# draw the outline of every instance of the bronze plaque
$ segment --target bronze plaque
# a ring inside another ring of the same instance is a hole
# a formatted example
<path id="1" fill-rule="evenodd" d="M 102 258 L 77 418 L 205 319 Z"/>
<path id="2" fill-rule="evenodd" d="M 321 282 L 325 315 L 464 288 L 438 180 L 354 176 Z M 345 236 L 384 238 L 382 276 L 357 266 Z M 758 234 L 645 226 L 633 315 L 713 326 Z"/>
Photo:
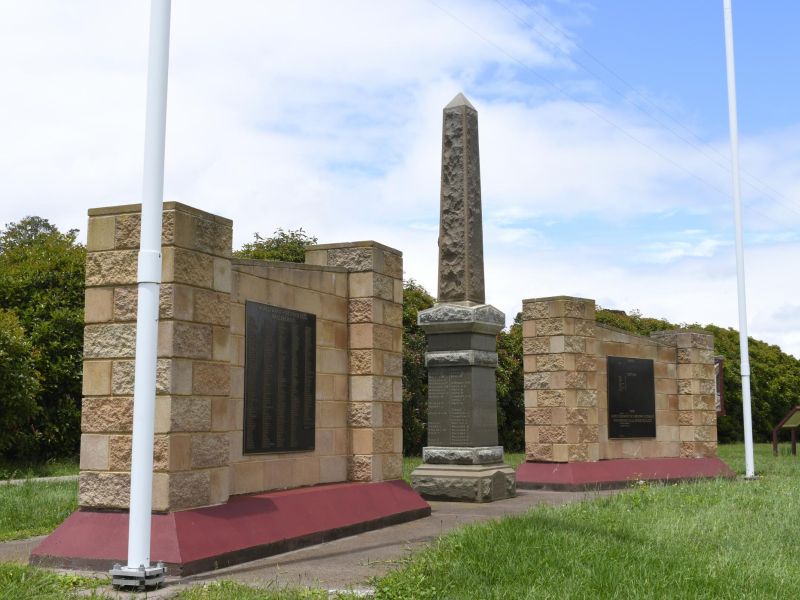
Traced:
<path id="1" fill-rule="evenodd" d="M 656 425 L 654 367 L 652 360 L 620 357 L 607 357 L 608 391 L 609 438 L 656 438 Z"/>
<path id="2" fill-rule="evenodd" d="M 244 454 L 313 450 L 315 442 L 315 370 L 316 342 L 315 315 L 254 302 L 247 301 L 245 312 L 245 380 L 244 403 Z"/>

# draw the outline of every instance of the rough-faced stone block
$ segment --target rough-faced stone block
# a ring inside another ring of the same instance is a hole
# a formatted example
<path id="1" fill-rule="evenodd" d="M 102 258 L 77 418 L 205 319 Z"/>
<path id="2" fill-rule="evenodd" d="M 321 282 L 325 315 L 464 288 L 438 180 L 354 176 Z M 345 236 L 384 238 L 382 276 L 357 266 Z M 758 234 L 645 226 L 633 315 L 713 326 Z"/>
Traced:
<path id="1" fill-rule="evenodd" d="M 370 453 L 367 455 L 355 455 L 348 458 L 348 481 L 373 481 L 373 458 Z"/>
<path id="2" fill-rule="evenodd" d="M 132 409 L 133 405 L 132 398 L 126 397 L 89 397 L 83 399 L 81 418 L 81 428 L 83 432 L 94 433 L 130 432 L 132 423 Z"/>
<path id="3" fill-rule="evenodd" d="M 83 471 L 79 477 L 79 504 L 84 507 L 99 508 L 127 508 L 130 494 L 130 482 L 128 473 Z"/>
<path id="4" fill-rule="evenodd" d="M 224 363 L 206 363 L 198 362 L 193 365 L 192 374 L 192 390 L 194 394 L 201 395 L 228 395 L 230 388 L 230 368 L 228 364 Z"/>
<path id="5" fill-rule="evenodd" d="M 204 506 L 211 503 L 211 476 L 209 471 L 205 470 L 201 471 L 190 471 L 178 472 L 170 474 L 169 487 L 169 494 L 170 508 L 175 509 L 188 508 L 198 506 Z"/>
<path id="6" fill-rule="evenodd" d="M 191 465 L 193 469 L 216 467 L 224 466 L 227 464 L 229 451 L 228 444 L 228 436 L 224 433 L 194 434 L 191 439 Z"/>
<path id="7" fill-rule="evenodd" d="M 127 285 L 136 284 L 137 278 L 138 252 L 133 250 L 116 250 L 107 252 L 91 252 L 87 253 L 86 272 L 86 286 Z"/>
<path id="8" fill-rule="evenodd" d="M 135 324 L 94 324 L 85 326 L 84 337 L 84 358 L 104 358 L 133 357 L 135 353 L 135 341 L 136 333 Z"/>

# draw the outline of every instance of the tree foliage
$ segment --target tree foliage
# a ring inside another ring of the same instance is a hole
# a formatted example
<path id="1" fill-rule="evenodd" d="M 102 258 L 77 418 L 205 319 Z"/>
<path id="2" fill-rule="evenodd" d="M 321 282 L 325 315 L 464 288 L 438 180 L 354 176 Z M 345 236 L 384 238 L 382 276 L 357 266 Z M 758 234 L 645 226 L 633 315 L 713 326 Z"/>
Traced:
<path id="1" fill-rule="evenodd" d="M 254 259 L 303 263 L 305 259 L 305 248 L 317 243 L 317 238 L 309 235 L 301 228 L 297 230 L 285 230 L 278 227 L 271 237 L 264 238 L 258 233 L 254 233 L 254 241 L 244 244 L 242 248 L 233 253 L 234 257 Z"/>
<path id="2" fill-rule="evenodd" d="M 770 440 L 772 430 L 791 407 L 800 404 L 800 360 L 781 351 L 780 347 L 749 337 L 749 358 L 751 366 L 751 392 L 754 439 L 762 442 Z M 731 328 L 721 328 L 714 325 L 677 325 L 665 320 L 642 317 L 638 311 L 634 311 L 629 315 L 624 312 L 601 309 L 596 312 L 597 321 L 615 326 L 642 335 L 648 335 L 653 331 L 686 327 L 714 335 L 715 353 L 724 357 L 724 394 L 726 414 L 718 419 L 718 438 L 720 442 L 742 441 L 743 435 L 739 332 Z"/>
<path id="3" fill-rule="evenodd" d="M 497 337 L 498 366 L 496 371 L 497 411 L 499 442 L 507 452 L 520 452 L 524 450 L 524 400 L 522 316 L 519 312 L 515 318 L 514 322 L 508 331 L 501 331 Z"/>
<path id="4" fill-rule="evenodd" d="M 18 441 L 6 454 L 30 458 L 74 454 L 78 447 L 80 431 L 80 409 L 82 365 L 85 250 L 76 240 L 76 229 L 63 234 L 44 218 L 27 216 L 19 222 L 8 224 L 0 235 L 0 308 L 13 312 L 29 338 L 32 364 L 39 375 L 40 385 L 35 397 L 37 410 L 27 418 L 17 437 Z"/>
<path id="5" fill-rule="evenodd" d="M 425 335 L 417 324 L 417 316 L 419 312 L 433 306 L 434 298 L 420 285 L 412 279 L 404 282 L 403 297 L 403 450 L 406 455 L 419 455 L 427 441 L 427 407 L 428 377 L 425 365 L 425 354 L 427 346 Z"/>
<path id="6" fill-rule="evenodd" d="M 0 391 L 0 455 L 5 455 L 11 448 L 26 444 L 25 435 L 28 425 L 39 411 L 36 399 L 40 389 L 39 375 L 35 368 L 33 356 L 33 349 L 29 340 L 16 315 L 11 311 L 0 309 Z"/>

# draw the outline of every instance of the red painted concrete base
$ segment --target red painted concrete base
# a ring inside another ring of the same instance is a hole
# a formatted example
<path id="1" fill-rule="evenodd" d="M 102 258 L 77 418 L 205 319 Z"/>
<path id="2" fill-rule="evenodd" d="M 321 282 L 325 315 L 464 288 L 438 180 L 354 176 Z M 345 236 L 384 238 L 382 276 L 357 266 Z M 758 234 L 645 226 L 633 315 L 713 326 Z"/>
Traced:
<path id="1" fill-rule="evenodd" d="M 721 477 L 733 478 L 735 474 L 720 458 L 659 458 L 657 459 L 623 459 L 576 463 L 557 463 L 527 462 L 520 465 L 516 472 L 518 488 L 533 489 L 566 490 L 611 489 L 625 487 L 632 481 L 640 480 L 653 481 L 677 481 Z"/>
<path id="2" fill-rule="evenodd" d="M 151 561 L 164 561 L 171 575 L 184 575 L 215 569 L 386 526 L 428 516 L 431 508 L 415 491 L 402 481 L 371 483 L 344 483 L 234 497 L 224 505 L 152 515 Z M 33 550 L 30 560 L 31 564 L 82 569 L 109 570 L 114 562 L 126 563 L 128 513 L 81 510 L 74 513 Z"/>

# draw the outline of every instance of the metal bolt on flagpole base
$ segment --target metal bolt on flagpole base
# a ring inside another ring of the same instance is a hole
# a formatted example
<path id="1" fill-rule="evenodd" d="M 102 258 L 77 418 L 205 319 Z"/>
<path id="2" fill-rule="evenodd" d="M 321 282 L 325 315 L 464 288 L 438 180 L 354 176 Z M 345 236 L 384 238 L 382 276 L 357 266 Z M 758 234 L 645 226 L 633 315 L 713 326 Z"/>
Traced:
<path id="1" fill-rule="evenodd" d="M 158 562 L 156 566 L 145 567 L 143 564 L 137 569 L 132 569 L 129 567 L 124 567 L 116 563 L 110 571 L 112 578 L 112 586 L 116 589 L 121 588 L 134 587 L 138 589 L 158 588 L 164 585 L 167 569 L 162 562 Z"/>

